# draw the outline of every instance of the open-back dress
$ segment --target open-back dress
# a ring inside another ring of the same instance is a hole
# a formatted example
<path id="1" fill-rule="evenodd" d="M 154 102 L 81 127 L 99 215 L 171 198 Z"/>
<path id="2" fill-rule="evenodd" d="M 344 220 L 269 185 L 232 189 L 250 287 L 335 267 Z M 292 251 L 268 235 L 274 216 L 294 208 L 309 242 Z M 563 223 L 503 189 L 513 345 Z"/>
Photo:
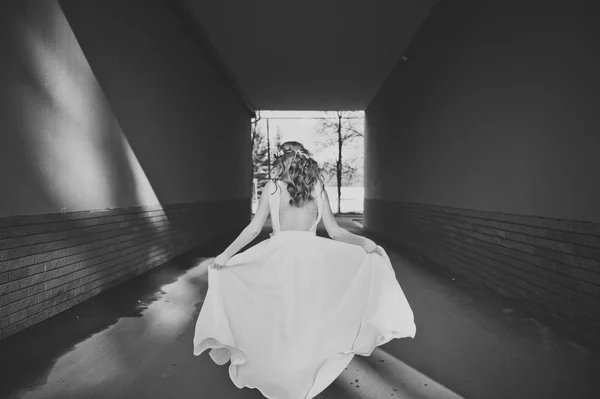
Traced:
<path id="1" fill-rule="evenodd" d="M 320 393 L 338 377 L 355 355 L 369 356 L 375 348 L 395 338 L 414 337 L 416 330 L 412 310 L 399 284 L 387 254 L 366 253 L 362 247 L 315 235 L 322 216 L 323 199 L 318 183 L 313 195 L 317 202 L 318 210 L 315 222 L 309 231 L 281 230 L 279 225 L 280 205 L 280 189 L 272 180 L 264 188 L 269 191 L 270 214 L 273 232 L 271 237 L 232 257 L 223 270 L 209 269 L 208 291 L 196 324 L 194 340 L 194 354 L 199 355 L 208 349 L 215 363 L 222 365 L 230 361 L 229 376 L 238 388 L 256 388 L 268 399 L 311 399 Z"/>

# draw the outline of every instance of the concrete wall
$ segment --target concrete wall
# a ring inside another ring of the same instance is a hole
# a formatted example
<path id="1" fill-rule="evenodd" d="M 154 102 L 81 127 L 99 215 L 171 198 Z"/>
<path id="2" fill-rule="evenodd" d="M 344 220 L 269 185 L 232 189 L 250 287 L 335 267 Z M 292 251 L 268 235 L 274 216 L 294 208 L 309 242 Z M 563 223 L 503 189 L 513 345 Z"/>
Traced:
<path id="1" fill-rule="evenodd" d="M 0 185 L 11 193 L 0 197 L 0 216 L 32 214 L 166 203 L 250 197 L 249 139 L 244 135 L 249 128 L 249 116 L 235 92 L 225 84 L 202 50 L 182 28 L 170 9 L 160 1 L 96 2 L 52 1 L 41 3 L 7 4 L 3 13 L 2 60 L 0 111 L 2 118 Z M 232 184 L 225 176 L 239 177 L 240 184 Z M 214 173 L 216 164 L 221 174 Z"/>
<path id="2" fill-rule="evenodd" d="M 588 3 L 582 1 L 562 2 L 442 0 L 421 28 L 407 52 L 408 61 L 397 65 L 366 112 L 366 150 L 365 225 L 372 230 L 387 235 L 475 282 L 522 302 L 533 311 L 590 342 L 600 343 L 600 186 L 598 182 L 600 143 L 600 78 L 596 68 L 600 63 L 599 28 Z"/>
<path id="3" fill-rule="evenodd" d="M 241 99 L 219 72 L 206 49 L 186 30 L 168 2 L 158 1 L 27 1 L 3 2 L 0 17 L 0 311 L 0 340 L 71 306 L 123 280 L 143 272 L 208 239 L 235 231 L 247 222 L 250 214 L 251 170 L 249 130 L 250 116 Z"/>
<path id="4" fill-rule="evenodd" d="M 369 176 L 382 176 L 381 182 L 371 178 L 366 187 L 368 198 L 428 203 L 437 205 L 588 221 L 600 222 L 600 185 L 596 184 L 600 163 L 600 115 L 597 111 L 600 100 L 600 77 L 597 72 L 600 56 L 596 35 L 600 30 L 578 0 L 558 6 L 528 7 L 531 1 L 483 2 L 460 0 L 454 2 L 442 1 L 419 32 L 408 53 L 410 60 L 397 66 L 367 111 Z M 394 184 L 387 184 L 393 175 Z"/>

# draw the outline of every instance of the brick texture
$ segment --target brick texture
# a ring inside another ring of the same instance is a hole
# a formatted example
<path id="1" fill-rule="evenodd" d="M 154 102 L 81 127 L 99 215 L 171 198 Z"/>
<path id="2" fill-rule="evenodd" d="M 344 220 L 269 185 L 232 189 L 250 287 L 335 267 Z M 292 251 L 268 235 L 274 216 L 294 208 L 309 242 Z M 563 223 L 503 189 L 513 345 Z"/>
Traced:
<path id="1" fill-rule="evenodd" d="M 419 204 L 365 199 L 365 226 L 367 231 L 389 242 L 419 255 L 439 267 L 477 286 L 492 290 L 516 303 L 531 314 L 552 324 L 586 345 L 596 349 L 600 348 L 600 224 L 451 208 Z"/>
<path id="2" fill-rule="evenodd" d="M 201 245 L 207 240 L 232 234 L 240 229 L 248 219 L 250 210 L 249 199 L 241 200 L 170 205 L 163 207 L 143 207 L 82 212 L 0 218 L 0 340 L 5 338 L 63 311 L 95 295 L 108 288 L 160 265 L 177 255 Z"/>

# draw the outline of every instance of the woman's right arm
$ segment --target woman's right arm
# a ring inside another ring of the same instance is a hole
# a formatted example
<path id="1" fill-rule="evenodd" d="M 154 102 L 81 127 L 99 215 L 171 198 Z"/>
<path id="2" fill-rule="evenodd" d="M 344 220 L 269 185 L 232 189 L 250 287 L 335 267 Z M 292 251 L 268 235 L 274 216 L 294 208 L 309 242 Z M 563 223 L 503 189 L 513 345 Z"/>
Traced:
<path id="1" fill-rule="evenodd" d="M 339 226 L 331 209 L 328 195 L 326 191 L 322 189 L 323 200 L 322 219 L 329 236 L 336 241 L 340 241 L 361 246 L 369 252 L 375 251 L 376 244 L 371 240 L 365 237 L 354 234 Z"/>

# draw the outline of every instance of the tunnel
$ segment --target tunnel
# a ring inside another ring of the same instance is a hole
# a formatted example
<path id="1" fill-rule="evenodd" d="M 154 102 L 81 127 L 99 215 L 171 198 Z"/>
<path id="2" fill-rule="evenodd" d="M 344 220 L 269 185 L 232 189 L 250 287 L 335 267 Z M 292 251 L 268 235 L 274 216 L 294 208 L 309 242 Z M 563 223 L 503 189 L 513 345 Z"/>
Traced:
<path id="1" fill-rule="evenodd" d="M 600 94 L 600 28 L 587 1 L 365 0 L 304 1 L 98 0 L 2 1 L 0 33 L 0 397 L 13 398 L 179 398 L 262 397 L 231 386 L 225 373 L 191 356 L 189 324 L 201 305 L 207 283 L 193 271 L 203 260 L 213 255 L 250 222 L 252 189 L 251 125 L 259 110 L 365 111 L 364 213 L 359 224 L 343 221 L 348 228 L 372 238 L 391 252 L 396 274 L 415 310 L 416 339 L 390 343 L 365 363 L 349 369 L 322 398 L 408 397 L 431 398 L 600 398 L 595 378 L 600 367 Z M 143 344 L 160 350 L 119 356 Z"/>

